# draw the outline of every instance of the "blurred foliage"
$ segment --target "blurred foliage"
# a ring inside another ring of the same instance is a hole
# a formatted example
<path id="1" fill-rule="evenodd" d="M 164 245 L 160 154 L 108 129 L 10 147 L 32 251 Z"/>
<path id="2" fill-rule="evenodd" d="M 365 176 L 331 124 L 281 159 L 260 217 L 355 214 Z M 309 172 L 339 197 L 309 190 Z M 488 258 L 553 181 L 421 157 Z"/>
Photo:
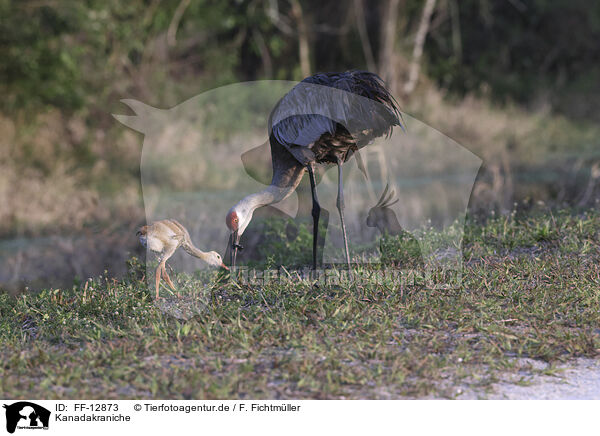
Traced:
<path id="1" fill-rule="evenodd" d="M 111 104 L 119 97 L 129 94 L 160 104 L 173 104 L 203 88 L 256 78 L 299 79 L 297 4 L 307 27 L 313 70 L 334 70 L 365 67 L 366 62 L 357 27 L 355 4 L 317 1 L 229 0 L 220 2 L 175 0 L 134 0 L 129 2 L 90 0 L 75 2 L 44 0 L 0 0 L 0 34 L 2 109 L 6 112 L 25 107 L 52 105 L 68 111 L 97 104 Z M 535 103 L 541 98 L 576 116 L 595 117 L 594 104 L 585 98 L 590 92 L 600 94 L 600 86 L 595 79 L 599 70 L 600 3 L 581 0 L 442 0 L 437 2 L 425 48 L 428 75 L 442 86 L 460 94 L 487 91 L 496 99 Z M 403 0 L 398 18 L 397 45 L 408 57 L 412 47 L 412 37 L 419 22 L 423 1 Z M 374 54 L 378 56 L 380 32 L 385 15 L 385 2 L 366 2 L 364 6 L 364 21 Z"/>
<path id="2" fill-rule="evenodd" d="M 366 45 L 370 47 L 376 72 L 386 62 L 394 66 L 393 88 L 398 94 L 406 77 L 423 8 L 424 0 L 401 0 L 397 20 L 395 53 L 382 60 L 381 33 L 388 23 L 387 1 L 363 2 L 362 13 L 357 8 L 359 1 L 341 3 L 312 0 L 132 0 L 124 3 L 116 0 L 0 0 L 0 179 L 0 201 L 7 206 L 0 211 L 0 233 L 36 234 L 51 227 L 78 228 L 90 221 L 136 216 L 131 210 L 139 195 L 140 136 L 116 122 L 109 114 L 127 111 L 118 100 L 130 97 L 159 108 L 173 107 L 205 91 L 222 85 L 260 79 L 302 79 L 299 55 L 300 21 L 306 25 L 311 72 L 368 68 Z M 399 95 L 403 107 L 484 157 L 490 169 L 480 177 L 479 197 L 483 209 L 507 210 L 515 200 L 557 198 L 559 202 L 590 203 L 600 187 L 590 168 L 598 160 L 597 128 L 587 121 L 598 121 L 600 54 L 600 4 L 581 0 L 437 0 L 425 43 L 421 87 L 411 98 Z M 252 99 L 258 114 L 280 90 L 267 83 L 269 90 L 260 101 L 240 87 L 226 98 L 214 92 L 218 104 L 206 108 L 232 107 L 225 117 L 218 109 L 207 123 L 212 129 L 210 140 L 225 142 L 238 132 L 263 128 L 267 122 L 232 109 L 241 101 Z M 560 175 L 549 194 L 522 189 L 524 183 L 513 183 L 512 174 L 527 163 L 537 175 L 551 157 L 558 156 L 549 171 Z M 201 178 L 222 186 L 227 171 L 208 171 L 181 180 L 179 188 Z M 545 111 L 530 111 L 541 108 L 563 112 L 564 118 Z M 488 96 L 505 105 L 490 104 Z M 20 195 L 11 193 L 17 183 Z M 361 40 L 360 23 L 366 31 Z"/>
<path id="3" fill-rule="evenodd" d="M 590 92 L 600 97 L 600 86 L 596 79 L 600 70 L 600 3 L 583 0 L 460 0 L 449 0 L 449 8 L 438 13 L 449 15 L 448 19 L 439 20 L 439 26 L 432 30 L 425 49 L 429 59 L 429 74 L 441 85 L 462 95 L 475 91 L 482 91 L 501 101 L 511 99 L 523 103 L 536 102 L 549 103 L 557 110 L 573 116 L 597 118 L 598 99 L 589 101 Z"/>
<path id="4" fill-rule="evenodd" d="M 266 15 L 263 2 L 258 1 L 190 2 L 181 15 L 180 22 L 174 20 L 175 12 L 182 2 L 170 0 L 137 0 L 129 2 L 88 0 L 83 2 L 0 0 L 0 52 L 4 61 L 1 66 L 3 99 L 1 107 L 6 113 L 18 109 L 52 105 L 67 111 L 79 109 L 86 105 L 111 102 L 129 93 L 139 98 L 157 99 L 156 103 L 164 104 L 164 100 L 178 101 L 177 90 L 170 90 L 166 78 L 183 87 L 191 77 L 194 86 L 213 87 L 247 78 L 256 78 L 259 53 L 259 41 L 264 43 L 271 56 L 287 60 L 274 75 L 280 78 L 289 78 L 296 64 L 289 62 L 289 51 Z M 160 82 L 162 86 L 158 88 L 152 85 Z"/>
<path id="5" fill-rule="evenodd" d="M 3 109 L 8 110 L 29 106 L 50 104 L 66 110 L 78 109 L 86 103 L 95 103 L 108 93 L 135 92 L 135 87 L 146 86 L 147 75 L 145 70 L 151 63 L 153 72 L 158 75 L 165 73 L 164 68 L 176 70 L 181 59 L 187 59 L 188 64 L 212 73 L 219 72 L 220 81 L 228 77 L 237 56 L 236 51 L 223 50 L 222 44 L 235 36 L 237 24 L 228 3 L 194 2 L 185 13 L 181 25 L 189 29 L 174 56 L 166 52 L 164 37 L 179 1 L 144 1 L 120 2 L 115 0 L 103 1 L 68 2 L 20 1 L 3 0 L 0 4 L 0 12 L 2 16 L 0 48 L 3 58 L 2 69 L 4 93 L 9 97 L 2 102 Z M 213 43 L 204 44 L 209 38 Z M 201 53 L 194 53 L 200 47 Z"/>

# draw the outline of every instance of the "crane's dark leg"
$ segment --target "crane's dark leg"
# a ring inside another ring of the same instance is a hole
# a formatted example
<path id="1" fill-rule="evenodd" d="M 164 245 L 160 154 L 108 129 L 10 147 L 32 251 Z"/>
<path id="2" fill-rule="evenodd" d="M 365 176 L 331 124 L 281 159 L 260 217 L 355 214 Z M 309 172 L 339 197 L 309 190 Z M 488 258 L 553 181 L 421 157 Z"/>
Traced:
<path id="1" fill-rule="evenodd" d="M 313 204 L 312 208 L 313 226 L 313 270 L 316 270 L 317 266 L 317 253 L 318 241 L 319 221 L 321 209 L 318 199 L 317 195 L 316 186 L 316 181 L 314 173 L 313 165 L 312 163 L 307 166 L 309 175 Z"/>
<path id="2" fill-rule="evenodd" d="M 337 206 L 340 216 L 346 258 L 350 279 L 352 279 L 352 273 L 348 246 L 346 230 L 343 212 L 345 207 L 344 203 L 343 192 L 343 187 L 342 160 L 339 156 L 337 159 L 338 171 L 338 189 Z"/>

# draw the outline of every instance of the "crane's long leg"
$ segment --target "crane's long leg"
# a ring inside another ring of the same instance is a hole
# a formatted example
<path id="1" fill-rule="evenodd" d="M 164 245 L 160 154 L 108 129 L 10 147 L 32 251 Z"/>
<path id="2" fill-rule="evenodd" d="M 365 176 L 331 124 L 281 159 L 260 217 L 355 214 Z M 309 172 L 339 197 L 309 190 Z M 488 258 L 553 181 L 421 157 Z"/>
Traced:
<path id="1" fill-rule="evenodd" d="M 313 270 L 316 270 L 317 266 L 317 254 L 319 225 L 319 221 L 321 209 L 318 199 L 317 195 L 316 186 L 316 181 L 314 173 L 313 165 L 311 162 L 307 167 L 309 175 L 313 205 L 312 207 L 313 227 Z"/>
<path id="2" fill-rule="evenodd" d="M 342 160 L 338 156 L 337 160 L 338 170 L 338 187 L 337 206 L 340 216 L 346 258 L 350 279 L 352 279 L 352 273 L 348 246 L 346 230 L 343 212 L 345 207 L 344 203 L 343 192 L 343 185 Z"/>

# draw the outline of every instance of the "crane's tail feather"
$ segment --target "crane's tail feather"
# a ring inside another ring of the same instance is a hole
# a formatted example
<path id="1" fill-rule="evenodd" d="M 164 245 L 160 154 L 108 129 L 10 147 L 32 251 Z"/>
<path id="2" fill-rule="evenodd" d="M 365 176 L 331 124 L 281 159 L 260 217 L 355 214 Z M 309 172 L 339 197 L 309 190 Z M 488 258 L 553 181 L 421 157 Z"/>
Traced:
<path id="1" fill-rule="evenodd" d="M 354 154 L 357 164 L 358 167 L 361 172 L 364 176 L 367 181 L 369 179 L 368 174 L 366 167 L 359 150 L 357 150 Z"/>

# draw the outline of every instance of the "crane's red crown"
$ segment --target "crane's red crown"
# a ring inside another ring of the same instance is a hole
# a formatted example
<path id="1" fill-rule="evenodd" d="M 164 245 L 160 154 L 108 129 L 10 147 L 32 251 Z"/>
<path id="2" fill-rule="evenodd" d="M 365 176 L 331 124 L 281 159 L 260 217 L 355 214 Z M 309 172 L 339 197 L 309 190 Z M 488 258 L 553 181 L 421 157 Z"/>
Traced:
<path id="1" fill-rule="evenodd" d="M 227 214 L 226 218 L 226 222 L 227 226 L 231 231 L 235 231 L 238 230 L 239 220 L 236 212 L 235 211 L 231 211 Z"/>

